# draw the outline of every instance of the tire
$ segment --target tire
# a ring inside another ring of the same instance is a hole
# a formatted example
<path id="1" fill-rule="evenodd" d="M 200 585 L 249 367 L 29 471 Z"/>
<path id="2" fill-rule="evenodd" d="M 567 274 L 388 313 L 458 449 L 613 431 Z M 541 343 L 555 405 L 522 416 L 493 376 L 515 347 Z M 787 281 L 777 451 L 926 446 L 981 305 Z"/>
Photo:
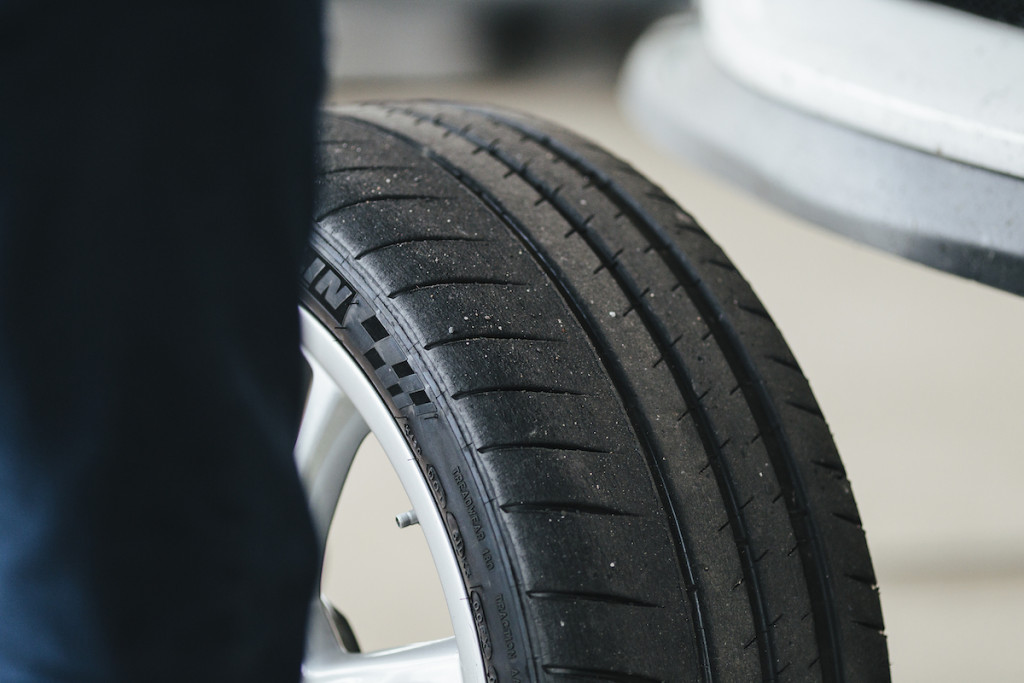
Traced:
<path id="1" fill-rule="evenodd" d="M 401 434 L 442 546 L 449 561 L 449 596 L 465 679 L 496 681 L 888 681 L 887 651 L 875 578 L 849 482 L 810 388 L 770 317 L 727 257 L 681 208 L 629 166 L 569 132 L 518 114 L 448 103 L 364 104 L 324 115 L 316 224 L 303 273 L 303 302 L 339 350 L 362 368 L 374 394 L 355 403 L 382 405 Z M 335 492 L 345 472 L 313 476 Z"/>

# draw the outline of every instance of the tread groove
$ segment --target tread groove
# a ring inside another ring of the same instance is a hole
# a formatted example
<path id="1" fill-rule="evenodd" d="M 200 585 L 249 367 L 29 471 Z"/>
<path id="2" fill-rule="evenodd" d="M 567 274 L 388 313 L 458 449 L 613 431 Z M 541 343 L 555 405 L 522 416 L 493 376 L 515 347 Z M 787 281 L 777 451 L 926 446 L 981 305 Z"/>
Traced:
<path id="1" fill-rule="evenodd" d="M 625 517 L 636 517 L 636 514 L 620 510 L 614 507 L 568 501 L 566 502 L 521 502 L 502 504 L 499 509 L 510 514 L 576 514 Z"/>
<path id="2" fill-rule="evenodd" d="M 419 283 L 398 289 L 389 293 L 386 297 L 393 299 L 403 295 L 426 289 L 451 286 L 491 286 L 514 287 L 528 287 L 530 283 L 510 282 L 505 279 L 491 279 L 469 278 L 465 279 L 453 278 L 449 279 Z"/>
<path id="3" fill-rule="evenodd" d="M 862 521 L 857 515 L 853 515 L 842 512 L 832 512 L 832 516 L 842 521 L 852 525 L 858 528 L 862 528 Z"/>
<path id="4" fill-rule="evenodd" d="M 768 321 L 773 322 L 767 311 L 760 307 L 757 307 L 741 303 L 737 303 L 737 307 L 741 310 Z"/>
<path id="5" fill-rule="evenodd" d="M 662 680 L 650 677 L 607 670 L 588 669 L 576 667 L 553 665 L 543 665 L 544 671 L 551 676 L 574 679 L 580 679 L 588 681 L 605 681 L 611 683 L 666 683 Z"/>
<path id="6" fill-rule="evenodd" d="M 600 454 L 608 455 L 612 453 L 605 450 L 572 443 L 548 442 L 515 442 L 513 443 L 492 444 L 476 448 L 477 452 L 482 454 L 496 451 L 507 450 L 513 450 L 538 449 L 556 451 L 563 451 Z"/>
<path id="7" fill-rule="evenodd" d="M 733 264 L 723 260 L 714 258 L 710 258 L 703 262 L 731 272 L 735 272 L 737 270 Z"/>
<path id="8" fill-rule="evenodd" d="M 424 345 L 423 349 L 428 351 L 449 345 L 463 343 L 470 343 L 476 341 L 494 340 L 499 341 L 542 343 L 554 343 L 563 344 L 567 343 L 565 339 L 548 337 L 512 334 L 488 333 L 486 334 L 476 334 L 465 336 L 456 336 L 430 342 Z"/>
<path id="9" fill-rule="evenodd" d="M 377 171 L 388 170 L 414 170 L 412 167 L 396 165 L 357 165 L 321 170 L 318 171 L 318 176 L 325 176 L 351 172 Z"/>
<path id="10" fill-rule="evenodd" d="M 670 197 L 663 193 L 654 191 L 648 191 L 643 194 L 647 197 L 653 200 L 668 204 L 674 206 L 675 202 Z"/>
<path id="11" fill-rule="evenodd" d="M 341 140 L 322 138 L 318 138 L 315 144 L 322 145 L 348 145 L 371 144 L 375 141 L 365 139 L 351 139 Z"/>
<path id="12" fill-rule="evenodd" d="M 843 575 L 848 579 L 869 587 L 873 589 L 877 588 L 877 580 L 873 577 L 866 577 L 854 574 L 848 573 Z"/>
<path id="13" fill-rule="evenodd" d="M 766 355 L 765 358 L 770 361 L 776 364 L 796 371 L 802 373 L 800 366 L 793 360 L 789 360 L 775 355 Z"/>
<path id="14" fill-rule="evenodd" d="M 798 410 L 818 418 L 823 418 L 821 411 L 817 408 L 805 405 L 796 401 L 788 400 L 786 404 Z"/>
<path id="15" fill-rule="evenodd" d="M 884 625 L 876 622 L 872 622 L 857 620 L 852 620 L 852 624 L 853 623 L 857 625 L 879 633 L 885 632 Z"/>
<path id="16" fill-rule="evenodd" d="M 707 233 L 694 222 L 677 222 L 672 225 L 678 230 L 685 231 L 705 239 L 709 239 Z"/>
<path id="17" fill-rule="evenodd" d="M 539 600 L 566 601 L 576 601 L 580 600 L 615 605 L 662 609 L 661 605 L 638 599 L 623 596 L 604 593 L 596 593 L 573 591 L 557 591 L 531 590 L 526 593 L 531 598 Z"/>
<path id="18" fill-rule="evenodd" d="M 350 201 L 334 207 L 316 216 L 315 221 L 319 222 L 331 216 L 343 211 L 357 206 L 381 202 L 398 201 L 442 201 L 450 198 L 441 196 L 416 194 L 384 194 L 364 197 Z"/>
<path id="19" fill-rule="evenodd" d="M 844 468 L 841 463 L 836 463 L 817 459 L 819 460 L 812 460 L 811 463 L 816 466 L 822 469 L 841 474 L 845 477 L 846 473 Z"/>
<path id="20" fill-rule="evenodd" d="M 534 386 L 514 386 L 512 387 L 484 387 L 461 391 L 452 394 L 451 398 L 456 401 L 475 396 L 496 393 L 515 393 L 538 394 L 569 396 L 584 396 L 584 393 L 568 389 Z"/>
<path id="21" fill-rule="evenodd" d="M 363 250 L 354 256 L 354 260 L 359 260 L 366 256 L 385 249 L 410 244 L 414 244 L 426 242 L 487 242 L 483 239 L 464 236 L 448 236 L 439 235 L 435 236 L 429 236 L 413 237 L 396 240 L 373 246 Z"/>

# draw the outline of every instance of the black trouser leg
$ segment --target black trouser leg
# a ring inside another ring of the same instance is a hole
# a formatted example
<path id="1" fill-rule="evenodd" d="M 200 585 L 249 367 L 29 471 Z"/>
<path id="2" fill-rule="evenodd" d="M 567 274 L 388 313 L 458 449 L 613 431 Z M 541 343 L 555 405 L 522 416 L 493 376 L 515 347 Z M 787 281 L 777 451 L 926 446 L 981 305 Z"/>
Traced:
<path id="1" fill-rule="evenodd" d="M 321 84 L 319 7 L 314 0 L 47 3 L 0 0 L 0 681 L 251 681 L 296 679 L 317 551 L 291 456 L 301 402 L 295 286 L 299 253 L 309 224 L 315 110 Z"/>

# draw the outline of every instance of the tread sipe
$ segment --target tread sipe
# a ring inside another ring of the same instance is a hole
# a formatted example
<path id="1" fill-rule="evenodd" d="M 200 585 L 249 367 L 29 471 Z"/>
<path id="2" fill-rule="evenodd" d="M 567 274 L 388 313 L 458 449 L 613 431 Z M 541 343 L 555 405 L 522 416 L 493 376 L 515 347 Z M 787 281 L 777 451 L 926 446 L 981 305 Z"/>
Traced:
<path id="1" fill-rule="evenodd" d="M 804 377 L 769 315 L 723 252 L 673 200 L 622 162 L 569 132 L 522 115 L 446 102 L 359 105 L 324 115 L 316 227 L 305 272 L 305 302 L 364 366 L 405 430 L 441 510 L 470 595 L 487 675 L 497 681 L 604 681 L 620 683 L 699 681 L 888 681 L 886 644 L 874 574 L 850 486 L 823 417 Z"/>

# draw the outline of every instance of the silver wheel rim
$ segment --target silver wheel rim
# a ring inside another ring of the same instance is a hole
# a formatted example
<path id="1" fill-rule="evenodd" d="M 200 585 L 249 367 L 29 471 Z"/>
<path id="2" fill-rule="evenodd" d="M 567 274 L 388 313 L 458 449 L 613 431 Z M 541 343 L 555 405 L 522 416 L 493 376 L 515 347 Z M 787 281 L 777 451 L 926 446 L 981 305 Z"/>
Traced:
<path id="1" fill-rule="evenodd" d="M 326 545 L 328 530 L 354 456 L 366 436 L 372 432 L 381 445 L 408 496 L 425 537 L 440 580 L 454 632 L 452 638 L 366 654 L 348 653 L 340 646 L 331 626 L 323 598 L 317 595 L 311 608 L 303 670 L 303 681 L 314 682 L 345 681 L 367 683 L 449 683 L 460 680 L 470 683 L 484 683 L 483 666 L 468 597 L 444 524 L 433 497 L 406 440 L 389 409 L 355 360 L 313 315 L 300 306 L 302 350 L 312 371 L 312 382 L 295 451 L 296 462 L 307 493 L 321 549 Z"/>

